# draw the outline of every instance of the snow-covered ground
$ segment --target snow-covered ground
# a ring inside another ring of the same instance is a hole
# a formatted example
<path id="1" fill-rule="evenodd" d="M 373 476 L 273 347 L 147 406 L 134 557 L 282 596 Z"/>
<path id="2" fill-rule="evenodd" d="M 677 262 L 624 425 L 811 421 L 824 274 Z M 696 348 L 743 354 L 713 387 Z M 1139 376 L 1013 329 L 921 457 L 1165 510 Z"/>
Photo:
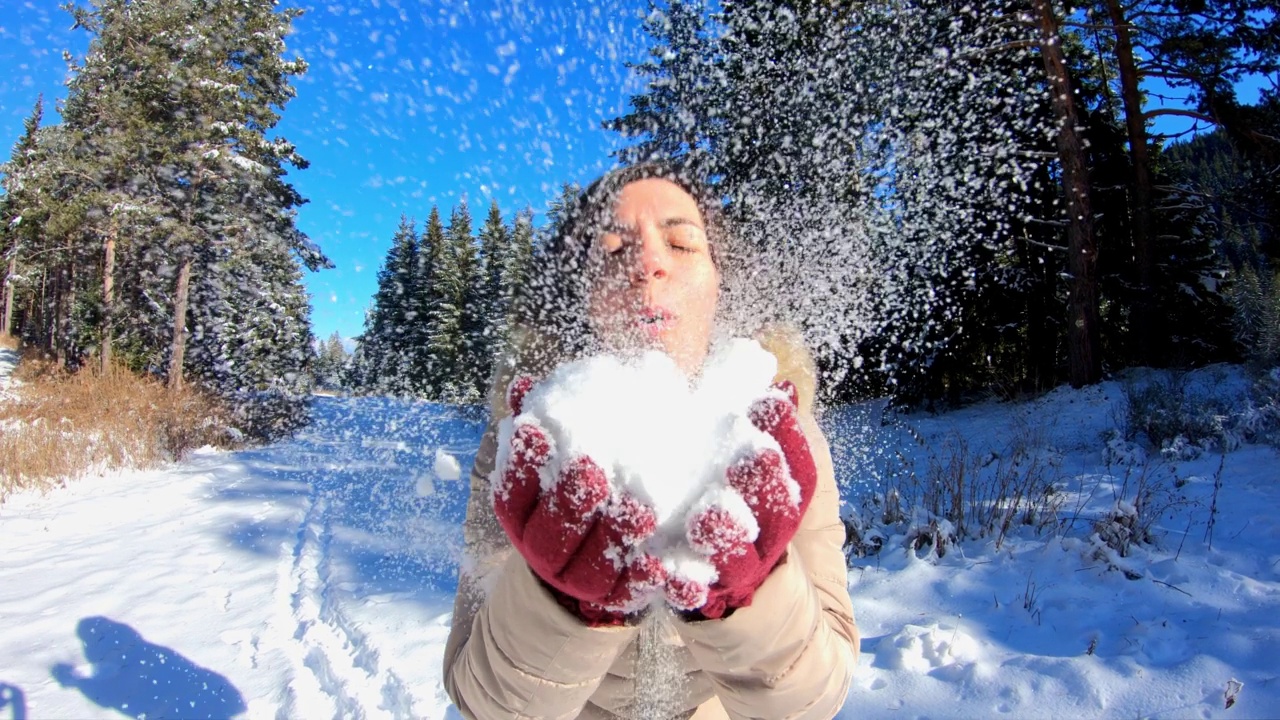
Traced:
<path id="1" fill-rule="evenodd" d="M 898 715 L 968 717 L 1280 717 L 1280 553 L 1280 453 L 1270 446 L 1249 445 L 1225 455 L 1209 453 L 1190 461 L 1107 466 L 1101 435 L 1115 426 L 1121 385 L 1107 383 L 1080 391 L 1060 389 L 1030 404 L 987 404 L 943 415 L 905 417 L 915 433 L 901 433 L 896 448 L 913 446 L 904 436 L 916 434 L 932 449 L 966 442 L 972 455 L 1007 454 L 1009 445 L 1028 441 L 1050 465 L 1062 488 L 1061 518 L 1073 524 L 1058 541 L 1022 531 L 996 549 L 994 540 L 965 542 L 940 559 L 903 550 L 903 537 L 892 537 L 878 556 L 854 560 L 849 582 L 863 638 L 864 661 L 844 711 L 849 717 Z M 1165 477 L 1169 495 L 1156 494 L 1155 504 L 1168 506 L 1154 526 L 1155 545 L 1136 548 L 1127 559 L 1101 553 L 1089 527 L 1121 498 L 1126 474 L 1131 489 L 1144 469 L 1149 477 Z M 1205 376 L 1221 393 L 1241 389 L 1238 373 Z M 1206 541 L 1216 477 L 1221 481 L 1211 542 Z M 1236 689 L 1233 707 L 1227 708 L 1228 688 Z"/>
<path id="2" fill-rule="evenodd" d="M 454 717 L 440 683 L 440 658 L 448 630 L 469 468 L 483 420 L 428 403 L 316 398 L 314 425 L 290 442 L 237 453 L 202 452 L 168 469 L 83 479 L 47 494 L 21 493 L 0 507 L 0 718 L 183 717 Z M 1177 463 L 1153 462 L 1146 469 L 1177 480 L 1152 545 L 1109 563 L 1090 540 L 1090 522 L 1112 505 L 1126 471 L 1103 460 L 1101 434 L 1115 424 L 1119 385 L 1111 383 L 1077 392 L 1060 390 L 1029 404 L 986 404 L 940 416 L 908 416 L 886 429 L 860 427 L 838 412 L 827 419 L 850 500 L 868 491 L 866 448 L 903 451 L 924 466 L 928 451 L 962 439 L 976 456 L 1005 454 L 1013 441 L 1032 444 L 1061 480 L 1064 518 L 1077 520 L 1061 537 L 1017 529 L 997 547 L 993 539 L 966 541 L 942 557 L 905 551 L 902 536 L 889 537 L 882 553 L 854 560 L 849 582 L 863 637 L 861 666 L 841 717 L 955 716 L 960 717 L 1265 717 L 1280 712 L 1280 531 L 1277 451 L 1257 445 Z M 1205 539 L 1215 478 L 1221 479 L 1211 545 Z M 1229 710 L 1225 692 L 1242 683 Z"/>
<path id="3" fill-rule="evenodd" d="M 18 355 L 16 351 L 8 348 L 0 348 L 0 401 L 4 400 L 10 391 L 10 387 L 13 382 L 11 375 L 18 361 Z"/>

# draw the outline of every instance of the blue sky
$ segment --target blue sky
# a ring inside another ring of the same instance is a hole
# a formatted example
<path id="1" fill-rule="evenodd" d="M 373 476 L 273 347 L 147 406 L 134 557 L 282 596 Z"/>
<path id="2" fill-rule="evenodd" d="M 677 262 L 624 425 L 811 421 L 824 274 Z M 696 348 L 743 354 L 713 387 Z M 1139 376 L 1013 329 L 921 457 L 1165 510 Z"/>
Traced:
<path id="1" fill-rule="evenodd" d="M 295 24 L 289 48 L 310 62 L 310 71 L 297 81 L 298 97 L 287 106 L 277 133 L 293 141 L 312 166 L 290 177 L 310 203 L 299 210 L 299 226 L 333 259 L 337 268 L 307 275 L 305 281 L 312 298 L 314 330 L 318 336 L 359 334 L 376 285 L 376 274 L 402 212 L 423 221 L 434 203 L 445 213 L 465 197 L 478 221 L 494 197 L 508 218 L 527 205 L 539 213 L 564 182 L 587 182 L 608 167 L 620 138 L 599 128 L 602 120 L 625 112 L 628 98 L 642 88 L 623 63 L 644 59 L 648 44 L 640 25 L 648 4 L 640 0 L 586 2 L 579 0 L 371 0 L 361 2 L 334 0 L 327 4 L 297 3 L 307 11 Z M 0 151 L 13 147 L 38 92 L 46 94 L 48 120 L 54 118 L 51 101 L 65 96 L 63 50 L 82 56 L 89 39 L 58 6 L 61 0 L 0 0 L 0 127 Z M 1257 99 L 1253 82 L 1240 96 L 1247 103 Z M 1156 127 L 1165 131 L 1184 121 L 1168 118 Z"/>
<path id="2" fill-rule="evenodd" d="M 289 46 L 309 62 L 311 70 L 296 82 L 298 97 L 287 106 L 277 132 L 295 143 L 311 165 L 290 178 L 310 203 L 299 210 L 299 225 L 333 260 L 337 268 L 307 275 L 305 282 L 312 297 L 314 330 L 318 336 L 359 334 L 376 285 L 376 274 L 402 212 L 423 221 L 434 203 L 445 214 L 465 197 L 478 223 L 494 197 L 508 218 L 527 205 L 540 213 L 564 182 L 587 182 L 608 168 L 619 138 L 599 128 L 602 120 L 625 112 L 628 97 L 639 89 L 623 63 L 644 58 L 647 46 L 641 30 L 644 2 L 613 3 L 552 0 L 404 1 L 340 2 L 325 4 L 297 3 L 307 12 L 295 22 Z M 63 49 L 82 56 L 89 39 L 52 0 L 0 2 L 0 102 L 0 147 L 7 157 L 39 92 L 46 94 L 46 120 L 55 119 L 50 101 L 65 96 Z"/>

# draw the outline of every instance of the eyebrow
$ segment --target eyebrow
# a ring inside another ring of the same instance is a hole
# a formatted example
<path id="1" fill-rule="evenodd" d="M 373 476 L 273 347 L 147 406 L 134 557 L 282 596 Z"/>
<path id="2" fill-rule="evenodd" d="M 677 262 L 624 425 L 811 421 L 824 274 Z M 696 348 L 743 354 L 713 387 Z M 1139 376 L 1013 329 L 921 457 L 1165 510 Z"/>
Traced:
<path id="1" fill-rule="evenodd" d="M 685 216 L 677 215 L 665 218 L 658 223 L 659 227 L 663 229 L 667 229 L 680 226 L 690 226 L 705 231 L 705 227 L 700 223 Z M 621 224 L 613 221 L 604 224 L 603 231 L 622 234 L 636 230 L 634 226 Z"/>
<path id="2" fill-rule="evenodd" d="M 684 216 L 673 216 L 663 220 L 660 224 L 664 229 L 683 225 L 687 225 L 695 227 L 701 230 L 705 230 L 702 224 L 694 220 Z"/>

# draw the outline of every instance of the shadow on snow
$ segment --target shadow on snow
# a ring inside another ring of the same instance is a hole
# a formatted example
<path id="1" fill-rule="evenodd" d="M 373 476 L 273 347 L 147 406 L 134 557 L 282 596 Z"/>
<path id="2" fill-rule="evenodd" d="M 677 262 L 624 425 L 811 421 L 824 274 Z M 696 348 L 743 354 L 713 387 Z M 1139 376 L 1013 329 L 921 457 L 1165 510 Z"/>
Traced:
<path id="1" fill-rule="evenodd" d="M 0 681 L 0 716 L 7 720 L 27 720 L 27 711 L 24 693 L 20 688 Z"/>
<path id="2" fill-rule="evenodd" d="M 224 676 L 196 664 L 170 648 L 148 642 L 132 627 L 105 617 L 95 616 L 81 619 L 77 626 L 86 661 L 93 666 L 88 675 L 82 675 L 70 665 L 58 662 L 51 669 L 51 675 L 63 687 L 76 689 L 96 705 L 136 718 L 226 718 L 243 712 L 247 709 L 243 696 Z M 22 705 L 16 704 L 14 717 L 24 717 Z"/>

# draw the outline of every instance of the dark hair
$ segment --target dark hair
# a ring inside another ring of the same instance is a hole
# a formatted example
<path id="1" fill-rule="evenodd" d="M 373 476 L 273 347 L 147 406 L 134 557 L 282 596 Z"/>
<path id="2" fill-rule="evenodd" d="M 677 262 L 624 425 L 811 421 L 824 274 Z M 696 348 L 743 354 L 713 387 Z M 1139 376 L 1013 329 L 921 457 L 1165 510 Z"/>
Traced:
<path id="1" fill-rule="evenodd" d="M 721 210 L 721 201 L 695 169 L 670 163 L 650 161 L 611 170 L 590 184 L 563 212 L 557 232 L 536 250 L 527 280 L 517 299 L 515 318 L 520 329 L 538 336 L 539 342 L 515 349 L 522 358 L 511 358 L 523 368 L 546 368 L 590 351 L 594 339 L 587 321 L 587 302 L 593 281 L 591 250 L 601 228 L 612 219 L 613 208 L 622 189 L 633 182 L 654 178 L 667 180 L 680 187 L 693 198 L 703 218 L 712 260 L 724 276 L 729 250 Z"/>

